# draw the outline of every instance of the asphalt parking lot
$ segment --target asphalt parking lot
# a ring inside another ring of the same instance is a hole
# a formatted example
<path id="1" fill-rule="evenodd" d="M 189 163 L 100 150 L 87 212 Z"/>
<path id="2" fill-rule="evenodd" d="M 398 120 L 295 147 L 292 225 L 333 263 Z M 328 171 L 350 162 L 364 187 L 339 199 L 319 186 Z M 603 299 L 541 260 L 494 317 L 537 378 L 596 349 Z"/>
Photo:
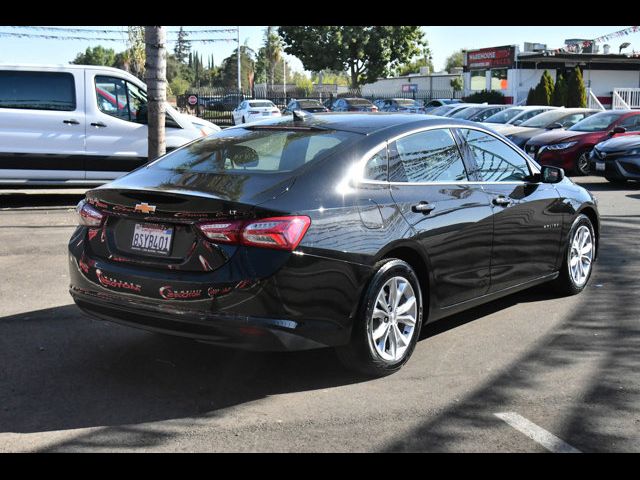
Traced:
<path id="1" fill-rule="evenodd" d="M 640 235 L 640 185 L 614 186 L 597 177 L 583 177 L 576 180 L 597 194 L 602 221 L 601 252 L 588 288 L 579 296 L 560 298 L 544 286 L 525 291 L 425 327 L 411 361 L 396 375 L 376 380 L 363 379 L 344 371 L 330 350 L 275 355 L 234 351 L 136 330 L 88 318 L 75 307 L 68 293 L 66 244 L 75 226 L 71 207 L 82 197 L 82 191 L 0 191 L 0 452 L 113 451 L 315 451 L 542 452 L 546 451 L 627 452 L 640 451 Z"/>

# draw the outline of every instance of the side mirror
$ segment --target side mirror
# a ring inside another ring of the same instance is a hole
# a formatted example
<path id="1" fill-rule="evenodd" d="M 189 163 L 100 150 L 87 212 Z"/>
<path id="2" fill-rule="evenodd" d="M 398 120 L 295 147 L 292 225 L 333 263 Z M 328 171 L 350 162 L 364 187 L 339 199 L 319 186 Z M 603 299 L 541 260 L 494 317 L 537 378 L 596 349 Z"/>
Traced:
<path id="1" fill-rule="evenodd" d="M 523 124 L 523 120 L 517 120 L 512 124 L 515 126 L 519 126 L 522 122 Z"/>
<path id="2" fill-rule="evenodd" d="M 546 127 L 547 130 L 552 130 L 556 129 L 563 128 L 563 125 L 560 123 L 556 122 L 551 124 Z"/>
<path id="3" fill-rule="evenodd" d="M 565 175 L 563 169 L 558 167 L 548 166 L 541 166 L 541 179 L 542 183 L 558 183 L 564 179 Z"/>
<path id="4" fill-rule="evenodd" d="M 621 134 L 626 132 L 626 128 L 620 126 L 616 126 L 614 129 L 609 132 L 609 135 Z"/>
<path id="5" fill-rule="evenodd" d="M 144 105 L 140 105 L 139 109 L 138 109 L 136 118 L 136 122 L 142 124 L 148 124 L 148 108 L 147 104 L 142 104 Z"/>

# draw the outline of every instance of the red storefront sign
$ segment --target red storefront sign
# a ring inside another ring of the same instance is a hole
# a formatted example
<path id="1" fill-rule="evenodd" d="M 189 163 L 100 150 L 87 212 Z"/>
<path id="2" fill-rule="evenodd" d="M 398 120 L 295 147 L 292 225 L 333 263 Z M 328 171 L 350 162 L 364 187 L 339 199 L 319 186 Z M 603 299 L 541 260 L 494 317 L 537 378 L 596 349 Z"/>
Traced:
<path id="1" fill-rule="evenodd" d="M 515 48 L 511 46 L 505 46 L 503 47 L 496 47 L 477 50 L 467 52 L 467 67 L 470 69 L 483 69 L 504 67 L 508 68 L 513 67 L 515 52 Z"/>

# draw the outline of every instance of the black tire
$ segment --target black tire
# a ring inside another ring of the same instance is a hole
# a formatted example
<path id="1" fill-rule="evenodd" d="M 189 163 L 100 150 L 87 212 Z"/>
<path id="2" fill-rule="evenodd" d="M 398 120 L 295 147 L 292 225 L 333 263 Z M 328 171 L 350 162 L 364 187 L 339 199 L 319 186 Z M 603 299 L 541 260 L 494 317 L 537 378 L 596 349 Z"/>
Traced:
<path id="1" fill-rule="evenodd" d="M 595 261 L 596 251 L 598 247 L 592 223 L 586 215 L 580 214 L 574 221 L 569 233 L 567 243 L 564 248 L 564 254 L 559 276 L 552 284 L 555 290 L 562 295 L 574 295 L 579 293 L 585 288 L 588 283 L 593 270 L 593 262 Z M 574 280 L 570 271 L 570 254 L 574 237 L 578 229 L 584 225 L 589 229 L 591 235 L 593 250 L 591 264 L 586 279 L 582 285 L 578 285 Z"/>
<path id="2" fill-rule="evenodd" d="M 628 179 L 624 178 L 616 177 L 618 178 L 609 177 L 605 177 L 607 181 L 617 185 L 623 185 L 627 183 Z"/>
<path id="3" fill-rule="evenodd" d="M 576 159 L 576 162 L 574 168 L 575 173 L 581 176 L 585 176 L 590 175 L 591 171 L 589 159 L 589 150 L 585 150 L 580 153 Z"/>
<path id="4" fill-rule="evenodd" d="M 373 377 L 381 377 L 397 372 L 408 361 L 414 350 L 419 337 L 422 324 L 423 306 L 422 294 L 419 281 L 411 266 L 402 260 L 391 258 L 378 263 L 376 272 L 370 282 L 363 296 L 358 315 L 355 321 L 350 343 L 345 346 L 336 347 L 336 354 L 345 367 L 360 374 Z M 377 351 L 369 334 L 369 329 L 374 308 L 379 294 L 387 281 L 394 277 L 403 277 L 411 286 L 414 292 L 417 306 L 417 316 L 411 339 L 402 357 L 396 361 L 384 360 Z"/>

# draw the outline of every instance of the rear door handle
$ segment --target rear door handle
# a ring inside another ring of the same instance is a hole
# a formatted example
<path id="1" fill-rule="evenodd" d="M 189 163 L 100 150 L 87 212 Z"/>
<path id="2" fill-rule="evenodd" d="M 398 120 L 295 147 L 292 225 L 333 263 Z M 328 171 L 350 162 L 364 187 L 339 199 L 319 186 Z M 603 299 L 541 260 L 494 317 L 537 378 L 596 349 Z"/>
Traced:
<path id="1" fill-rule="evenodd" d="M 106 127 L 108 126 L 102 122 L 94 122 L 90 124 L 92 126 L 101 128 Z"/>
<path id="2" fill-rule="evenodd" d="M 78 120 L 74 119 L 66 119 L 68 120 L 63 120 L 63 123 L 73 125 L 78 125 L 80 122 Z"/>
<path id="3" fill-rule="evenodd" d="M 493 199 L 493 204 L 499 206 L 509 206 L 512 202 L 512 200 L 506 197 L 502 196 L 498 196 Z"/>
<path id="4" fill-rule="evenodd" d="M 435 205 L 429 204 L 428 202 L 422 201 L 417 204 L 412 206 L 411 210 L 416 213 L 422 213 L 425 215 L 429 214 L 434 208 L 435 210 Z"/>

